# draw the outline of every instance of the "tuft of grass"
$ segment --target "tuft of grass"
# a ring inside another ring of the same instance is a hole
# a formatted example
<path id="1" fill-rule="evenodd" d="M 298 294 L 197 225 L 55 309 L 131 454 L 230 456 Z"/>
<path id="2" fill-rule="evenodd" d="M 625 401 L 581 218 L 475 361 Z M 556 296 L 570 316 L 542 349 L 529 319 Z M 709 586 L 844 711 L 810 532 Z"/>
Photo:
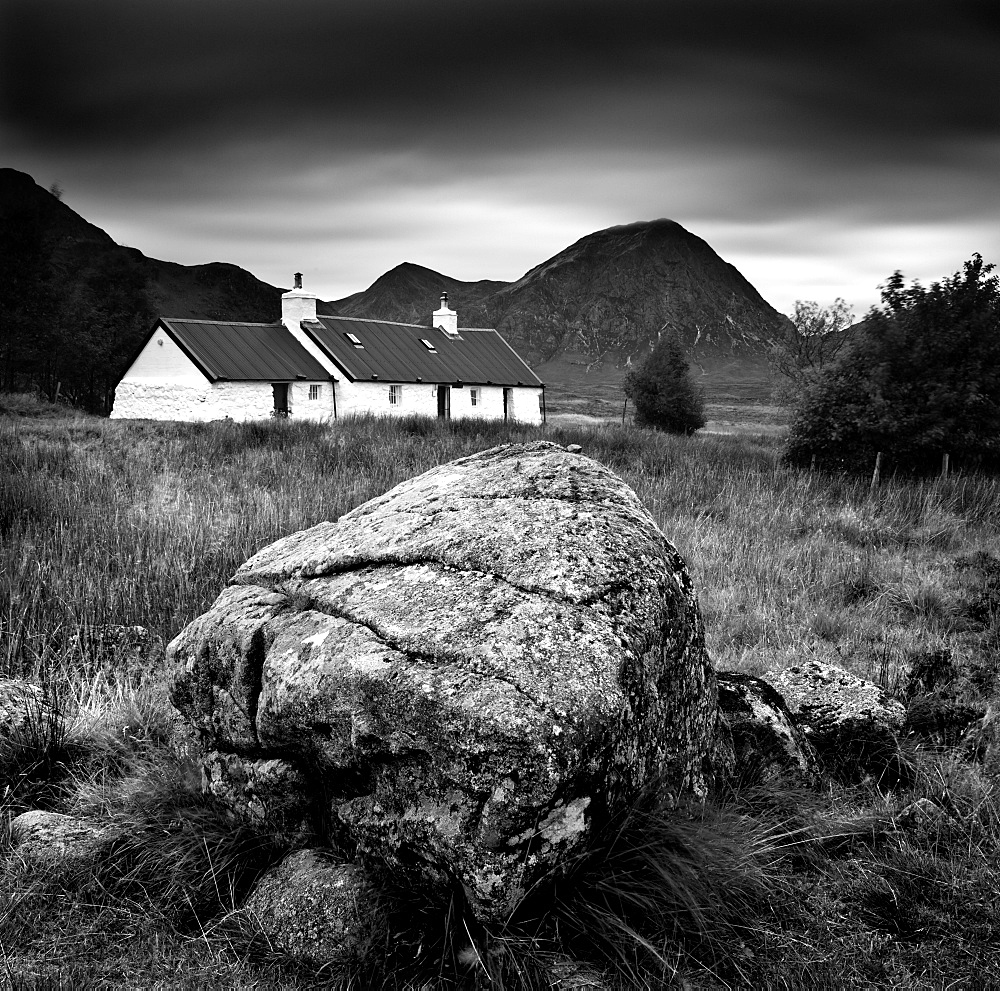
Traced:
<path id="1" fill-rule="evenodd" d="M 665 986 L 687 975 L 699 974 L 728 982 L 753 984 L 753 961 L 761 948 L 759 924 L 763 916 L 774 926 L 786 910 L 794 911 L 797 893 L 787 874 L 787 856 L 801 838 L 798 832 L 714 804 L 693 810 L 660 808 L 647 796 L 607 826 L 590 848 L 573 860 L 556 886 L 554 924 L 567 950 L 584 959 L 596 960 L 631 986 Z"/>

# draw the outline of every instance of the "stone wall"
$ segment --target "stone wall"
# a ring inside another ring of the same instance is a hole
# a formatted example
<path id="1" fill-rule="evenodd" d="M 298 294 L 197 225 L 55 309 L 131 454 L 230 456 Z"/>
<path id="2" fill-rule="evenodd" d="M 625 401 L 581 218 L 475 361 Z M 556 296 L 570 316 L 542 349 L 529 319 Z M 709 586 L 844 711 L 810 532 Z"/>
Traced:
<path id="1" fill-rule="evenodd" d="M 112 418 L 205 421 L 228 418 L 239 421 L 270 418 L 274 406 L 271 382 L 205 382 L 199 386 L 126 378 L 117 386 Z M 332 383 L 295 382 L 289 385 L 289 405 L 295 419 L 326 420 L 333 418 Z M 310 384 L 320 385 L 320 397 L 316 400 L 308 400 Z"/>

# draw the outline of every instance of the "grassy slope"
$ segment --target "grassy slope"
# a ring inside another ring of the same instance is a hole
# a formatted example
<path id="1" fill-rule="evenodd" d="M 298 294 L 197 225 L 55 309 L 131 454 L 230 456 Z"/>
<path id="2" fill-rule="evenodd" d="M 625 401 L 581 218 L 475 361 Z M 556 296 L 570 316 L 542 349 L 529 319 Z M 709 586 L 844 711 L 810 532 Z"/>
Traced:
<path id="1" fill-rule="evenodd" d="M 364 421 L 330 430 L 303 424 L 132 424 L 91 419 L 8 418 L 0 420 L 0 676 L 30 677 L 57 688 L 71 717 L 62 759 L 42 767 L 24 754 L 6 768 L 6 814 L 34 805 L 101 813 L 143 831 L 164 832 L 154 807 L 193 808 L 195 786 L 177 768 L 153 799 L 138 801 L 139 786 L 102 792 L 102 763 L 148 780 L 164 774 L 162 672 L 124 663 L 95 648 L 91 633 L 103 623 L 142 624 L 168 640 L 212 601 L 228 575 L 254 551 L 283 534 L 338 516 L 420 470 L 496 443 L 546 438 L 580 445 L 627 480 L 687 559 L 699 587 L 711 655 L 720 666 L 760 673 L 807 656 L 830 660 L 899 690 L 912 663 L 940 654 L 953 660 L 969 683 L 992 690 L 1000 621 L 992 562 L 1000 555 L 1000 485 L 976 477 L 929 483 L 887 482 L 872 495 L 866 483 L 788 471 L 779 465 L 777 441 L 767 436 L 673 438 L 617 428 L 549 430 Z M 808 825 L 802 856 L 763 844 L 767 869 L 737 937 L 719 915 L 720 940 L 673 934 L 670 944 L 696 986 L 936 987 L 971 973 L 1000 983 L 995 932 L 1000 930 L 997 785 L 990 765 L 925 748 L 913 752 L 916 783 L 909 793 L 882 796 L 871 785 L 807 796 L 740 796 L 712 813 L 725 819 L 696 834 L 742 843 L 742 834 Z M 233 949 L 233 938 L 181 919 L 142 877 L 33 880 L 12 864 L 0 888 L 0 975 L 38 975 L 39 987 L 69 982 L 92 986 L 307 986 L 319 978 L 265 959 L 252 965 Z M 696 841 L 692 857 L 719 866 L 719 888 L 701 892 L 707 903 L 763 867 L 754 854 L 718 859 L 725 845 Z M 895 832 L 896 817 L 906 802 L 923 795 L 946 801 L 952 816 L 922 831 Z M 226 845 L 225 828 L 185 811 L 177 819 Z M 65 933 L 78 934 L 79 950 L 66 954 Z"/>

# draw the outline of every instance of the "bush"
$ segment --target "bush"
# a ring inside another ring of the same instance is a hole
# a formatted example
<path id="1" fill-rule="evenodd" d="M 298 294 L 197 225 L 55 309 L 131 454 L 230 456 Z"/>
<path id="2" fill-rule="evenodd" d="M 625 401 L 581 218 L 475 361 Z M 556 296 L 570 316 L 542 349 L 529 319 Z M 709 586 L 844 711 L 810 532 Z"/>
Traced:
<path id="1" fill-rule="evenodd" d="M 806 393 L 794 415 L 785 457 L 792 464 L 809 464 L 815 455 L 817 465 L 870 471 L 877 452 L 883 452 L 883 467 L 922 471 L 937 469 L 946 452 L 955 467 L 995 467 L 1000 464 L 1000 290 L 992 266 L 975 254 L 962 271 L 925 289 L 916 282 L 908 289 L 897 271 L 882 290 L 883 307 L 871 310 L 856 341 Z"/>
<path id="2" fill-rule="evenodd" d="M 705 425 L 704 398 L 693 382 L 687 361 L 677 337 L 672 335 L 660 339 L 639 368 L 627 372 L 624 383 L 625 395 L 635 403 L 635 424 L 674 433 L 690 434 Z"/>

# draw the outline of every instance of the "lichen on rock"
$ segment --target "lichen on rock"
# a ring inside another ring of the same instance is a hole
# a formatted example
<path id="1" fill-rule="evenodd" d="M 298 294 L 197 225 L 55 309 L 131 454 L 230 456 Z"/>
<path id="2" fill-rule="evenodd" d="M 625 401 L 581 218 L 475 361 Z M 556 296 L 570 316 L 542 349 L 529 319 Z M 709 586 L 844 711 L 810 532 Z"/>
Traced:
<path id="1" fill-rule="evenodd" d="M 769 675 L 768 679 L 783 696 L 794 719 L 818 753 L 826 771 L 845 781 L 855 781 L 865 775 L 890 785 L 906 777 L 908 772 L 900 756 L 899 737 L 905 718 L 905 707 L 880 687 L 835 665 L 809 660 Z"/>
<path id="2" fill-rule="evenodd" d="M 232 754 L 252 764 L 279 758 L 299 771 L 316 820 L 372 858 L 424 881 L 462 885 L 472 907 L 485 920 L 505 918 L 529 885 L 587 837 L 594 823 L 657 779 L 667 801 L 702 794 L 717 715 L 715 675 L 707 656 L 696 598 L 683 561 L 630 489 L 608 469 L 587 457 L 543 442 L 492 449 L 430 470 L 342 517 L 279 540 L 249 559 L 212 607 L 171 644 L 174 702 L 214 754 Z M 235 781 L 230 800 L 251 806 Z"/>
<path id="3" fill-rule="evenodd" d="M 806 736 L 797 726 L 781 694 L 765 680 L 743 673 L 726 671 L 717 673 L 719 689 L 719 706 L 727 721 L 732 737 L 734 756 L 733 776 L 743 785 L 756 785 L 778 780 L 810 786 L 818 783 L 821 771 L 816 752 Z"/>

